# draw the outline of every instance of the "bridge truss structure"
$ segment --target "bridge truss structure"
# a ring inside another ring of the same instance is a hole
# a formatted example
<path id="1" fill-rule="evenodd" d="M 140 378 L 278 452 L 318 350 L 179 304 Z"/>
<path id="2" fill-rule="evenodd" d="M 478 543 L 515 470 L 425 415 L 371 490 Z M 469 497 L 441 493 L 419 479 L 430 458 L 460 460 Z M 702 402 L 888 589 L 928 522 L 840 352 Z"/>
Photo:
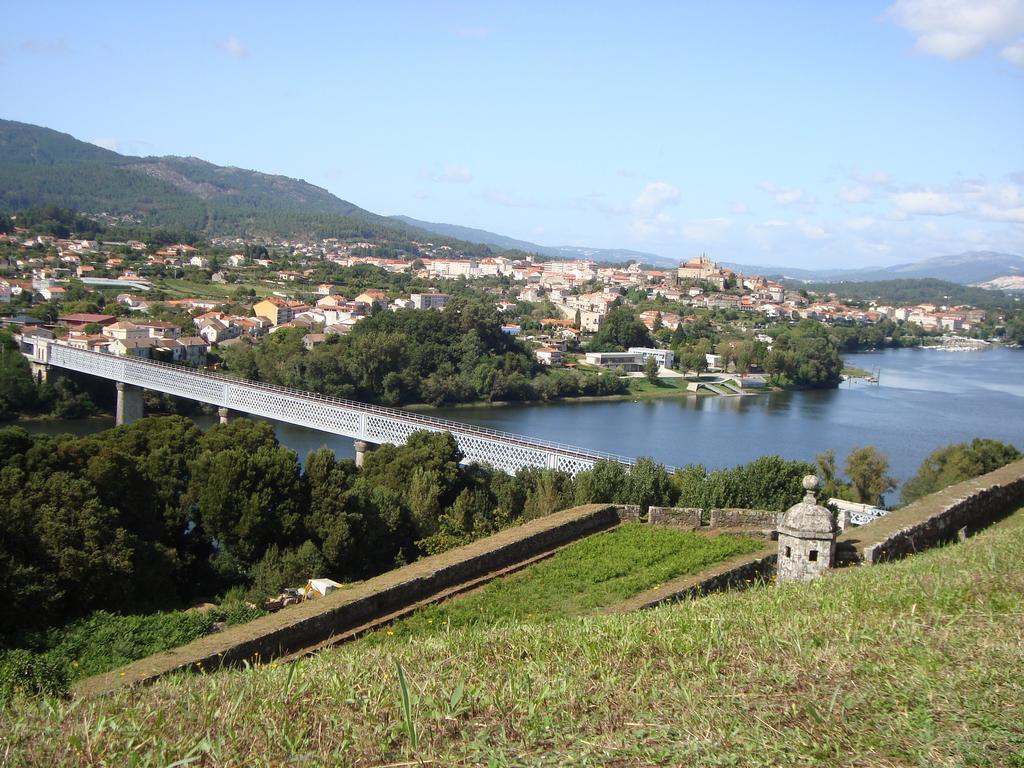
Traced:
<path id="1" fill-rule="evenodd" d="M 53 342 L 39 342 L 29 357 L 34 362 L 201 402 L 238 412 L 289 423 L 374 444 L 403 444 L 412 432 L 423 430 L 452 433 L 466 461 L 489 464 L 509 473 L 528 467 L 547 468 L 574 474 L 591 468 L 597 460 L 611 460 L 631 466 L 633 459 L 390 408 L 234 378 L 177 365 L 88 351 Z"/>

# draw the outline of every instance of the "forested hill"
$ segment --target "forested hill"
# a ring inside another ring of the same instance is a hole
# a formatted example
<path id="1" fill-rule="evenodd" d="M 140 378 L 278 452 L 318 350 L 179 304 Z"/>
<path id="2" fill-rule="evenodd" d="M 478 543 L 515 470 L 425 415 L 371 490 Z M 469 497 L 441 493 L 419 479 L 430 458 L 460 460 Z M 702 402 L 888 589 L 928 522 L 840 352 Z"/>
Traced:
<path id="1" fill-rule="evenodd" d="M 12 212 L 38 206 L 54 205 L 82 212 L 128 216 L 146 224 L 207 234 L 273 235 L 313 237 L 380 237 L 403 238 L 428 234 L 405 224 L 372 213 L 305 181 L 231 167 L 221 167 L 193 157 L 138 157 L 122 155 L 50 129 L 0 119 L 0 211 Z"/>
<path id="2" fill-rule="evenodd" d="M 1014 305 L 1014 300 L 1001 291 L 978 288 L 931 278 L 919 278 L 856 282 L 851 281 L 835 282 L 805 283 L 798 281 L 782 281 L 789 287 L 795 289 L 806 289 L 820 294 L 835 293 L 842 299 L 850 299 L 860 301 L 876 301 L 881 304 L 906 305 L 922 303 L 950 306 L 965 304 L 981 308 L 992 309 Z"/>

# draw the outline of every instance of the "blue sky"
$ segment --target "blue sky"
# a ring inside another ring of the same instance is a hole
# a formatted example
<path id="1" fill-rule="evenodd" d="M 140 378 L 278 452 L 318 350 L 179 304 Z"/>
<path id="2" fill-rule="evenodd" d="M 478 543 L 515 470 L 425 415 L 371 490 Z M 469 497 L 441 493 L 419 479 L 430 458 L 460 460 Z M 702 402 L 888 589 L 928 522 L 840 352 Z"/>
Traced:
<path id="1" fill-rule="evenodd" d="M 773 265 L 842 267 L 894 263 L 967 250 L 992 249 L 1024 254 L 1024 0 L 859 0 L 855 2 L 409 3 L 6 3 L 0 52 L 1 116 L 50 127 L 128 154 L 186 154 L 214 162 L 303 178 L 372 211 L 479 227 L 545 244 L 633 248 L 680 259 L 704 251 L 720 260 Z"/>

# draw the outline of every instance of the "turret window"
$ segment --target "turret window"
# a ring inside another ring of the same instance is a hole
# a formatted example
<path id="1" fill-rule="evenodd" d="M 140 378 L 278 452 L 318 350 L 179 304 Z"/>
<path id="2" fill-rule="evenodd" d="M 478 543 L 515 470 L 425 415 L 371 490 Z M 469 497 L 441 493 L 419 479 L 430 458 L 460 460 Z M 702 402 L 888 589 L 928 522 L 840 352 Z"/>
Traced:
<path id="1" fill-rule="evenodd" d="M 788 545 L 785 548 L 785 557 L 790 558 L 791 556 L 791 549 Z"/>
<path id="2" fill-rule="evenodd" d="M 818 552 L 817 550 L 810 550 L 808 558 L 810 562 L 817 562 Z"/>

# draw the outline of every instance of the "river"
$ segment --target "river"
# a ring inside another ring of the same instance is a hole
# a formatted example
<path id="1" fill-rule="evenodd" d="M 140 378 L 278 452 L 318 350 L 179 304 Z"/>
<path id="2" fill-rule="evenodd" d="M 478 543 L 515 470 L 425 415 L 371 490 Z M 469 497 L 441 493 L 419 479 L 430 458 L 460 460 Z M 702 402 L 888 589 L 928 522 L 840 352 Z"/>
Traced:
<path id="1" fill-rule="evenodd" d="M 924 457 L 937 447 L 978 437 L 996 438 L 1024 449 L 1024 351 L 997 347 L 979 351 L 951 352 L 936 350 L 905 349 L 843 355 L 846 364 L 880 372 L 879 383 L 845 382 L 838 390 L 777 392 L 739 397 L 689 397 L 631 401 L 585 402 L 429 409 L 431 415 L 622 455 L 649 456 L 672 466 L 699 463 L 711 468 L 734 466 L 767 454 L 812 461 L 816 453 L 833 448 L 841 465 L 850 448 L 871 444 L 888 455 L 892 472 L 901 482 L 914 474 Z M 352 440 L 275 422 L 279 440 L 303 456 L 325 443 L 341 457 L 353 456 Z M 110 418 L 79 421 L 22 423 L 31 432 L 92 432 L 112 426 Z M 216 420 L 202 415 L 195 419 L 204 429 Z"/>

